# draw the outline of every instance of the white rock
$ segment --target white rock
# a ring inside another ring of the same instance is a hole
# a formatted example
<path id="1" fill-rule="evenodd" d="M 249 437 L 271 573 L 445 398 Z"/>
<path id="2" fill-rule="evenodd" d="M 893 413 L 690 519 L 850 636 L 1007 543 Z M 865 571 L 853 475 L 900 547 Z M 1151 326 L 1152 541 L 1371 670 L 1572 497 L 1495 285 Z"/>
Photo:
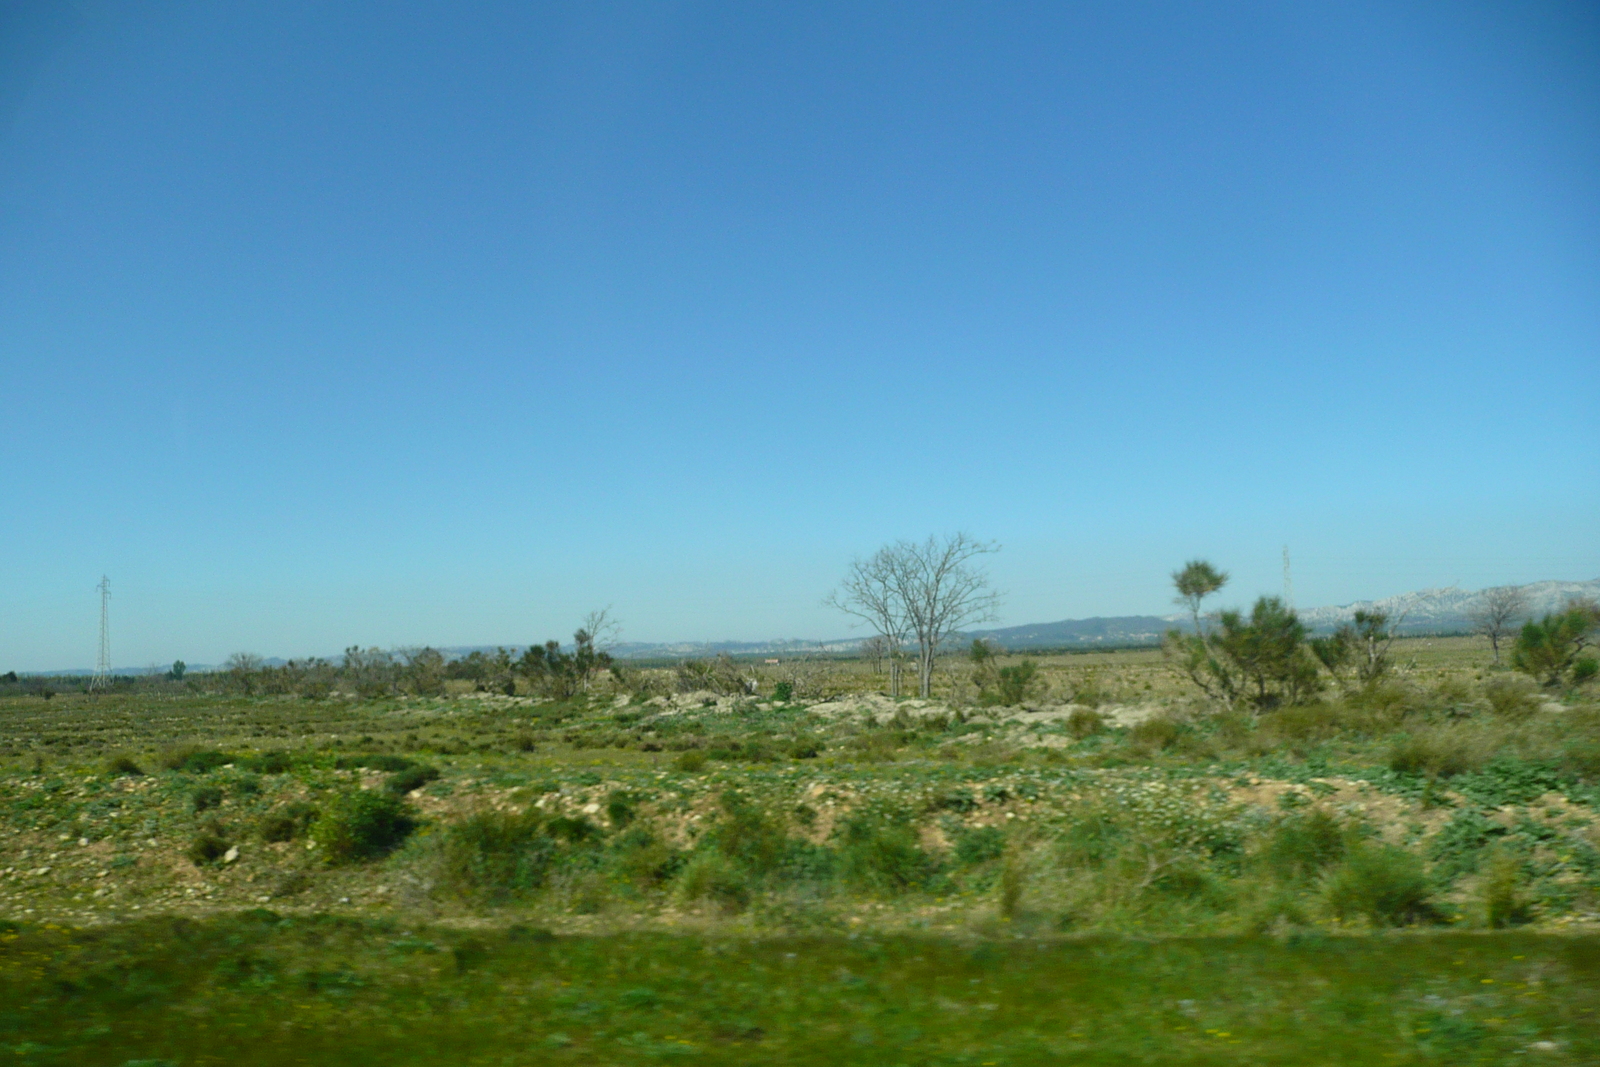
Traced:
<path id="1" fill-rule="evenodd" d="M 229 863 L 235 862 L 240 855 L 238 846 L 231 846 L 223 856 L 223 863 Z"/>

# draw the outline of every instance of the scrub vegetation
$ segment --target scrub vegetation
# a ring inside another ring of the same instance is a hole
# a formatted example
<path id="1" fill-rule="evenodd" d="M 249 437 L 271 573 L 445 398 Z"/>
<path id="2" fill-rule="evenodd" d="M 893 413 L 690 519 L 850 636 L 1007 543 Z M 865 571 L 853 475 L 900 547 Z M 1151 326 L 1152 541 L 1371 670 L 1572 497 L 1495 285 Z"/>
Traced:
<path id="1" fill-rule="evenodd" d="M 268 667 L 241 656 L 225 671 L 131 680 L 97 696 L 22 679 L 0 706 L 0 1047 L 20 1063 L 279 1063 L 364 1053 L 387 1062 L 882 1062 L 891 1048 L 907 1063 L 1164 1062 L 1501 1062 L 1514 1054 L 1552 1063 L 1593 1062 L 1600 917 L 1600 704 L 1586 654 L 1595 616 L 1587 604 L 1524 626 L 1501 668 L 1485 638 L 1397 638 L 1380 615 L 1317 638 L 1271 597 L 1246 612 L 1201 612 L 1227 575 L 1191 565 L 1174 577 L 1196 624 L 1158 648 L 1020 657 L 970 640 L 917 667 L 922 699 L 889 697 L 894 655 L 620 664 L 598 647 L 603 614 L 572 643 L 461 659 L 351 649 L 343 661 Z"/>

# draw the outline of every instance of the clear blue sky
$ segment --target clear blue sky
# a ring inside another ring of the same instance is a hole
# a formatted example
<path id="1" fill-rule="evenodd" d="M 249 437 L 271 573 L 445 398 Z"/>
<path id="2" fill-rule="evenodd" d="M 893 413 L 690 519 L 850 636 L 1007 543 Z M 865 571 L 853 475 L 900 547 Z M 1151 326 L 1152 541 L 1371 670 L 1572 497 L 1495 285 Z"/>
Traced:
<path id="1" fill-rule="evenodd" d="M 1341 603 L 1425 586 L 1600 577 L 1600 13 L 1592 3 L 1145 4 L 275 3 L 7 4 L 0 28 L 1 671 L 93 665 L 100 574 L 112 577 L 115 663 L 334 653 L 347 645 L 518 643 L 569 634 L 582 611 L 610 603 L 632 640 L 838 636 L 849 628 L 819 603 L 851 558 L 889 540 L 963 529 L 1004 544 L 991 569 L 1007 596 L 1002 623 L 1170 610 L 1169 570 L 1198 554 L 1234 571 L 1234 602 L 1279 589 L 1281 545 L 1290 545 L 1300 604 Z"/>

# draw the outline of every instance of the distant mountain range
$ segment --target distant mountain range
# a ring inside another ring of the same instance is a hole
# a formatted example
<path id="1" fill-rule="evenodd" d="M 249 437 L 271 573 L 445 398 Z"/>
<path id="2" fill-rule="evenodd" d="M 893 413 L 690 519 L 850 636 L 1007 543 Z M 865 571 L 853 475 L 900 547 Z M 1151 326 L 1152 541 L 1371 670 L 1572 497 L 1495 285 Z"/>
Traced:
<path id="1" fill-rule="evenodd" d="M 1189 615 L 1178 613 L 1162 616 L 1143 615 L 1063 620 L 968 632 L 966 638 L 989 638 L 1009 650 L 1062 648 L 1125 647 L 1158 643 L 1168 628 L 1189 629 Z M 1356 610 L 1380 610 L 1388 613 L 1401 632 L 1409 635 L 1459 633 L 1472 630 L 1472 613 L 1481 606 L 1486 590 L 1470 591 L 1453 587 L 1404 593 L 1384 599 L 1300 610 L 1299 617 L 1314 631 L 1327 632 L 1352 619 Z M 861 636 L 817 641 L 786 639 L 752 642 L 625 642 L 612 647 L 612 654 L 625 659 L 658 659 L 716 655 L 792 657 L 809 653 L 836 653 L 856 650 Z M 1571 598 L 1600 598 L 1600 579 L 1581 582 L 1547 581 L 1521 585 L 1529 617 L 1557 611 Z M 494 652 L 497 646 L 461 646 L 440 649 L 449 656 L 463 656 L 475 651 Z M 118 668 L 116 674 L 142 675 L 158 668 Z M 55 675 L 91 674 L 91 670 L 83 668 L 43 673 Z M 268 666 L 282 665 L 285 661 L 276 657 L 264 660 Z M 189 670 L 203 671 L 215 668 L 195 663 Z M 505 646 L 519 656 L 525 646 Z"/>

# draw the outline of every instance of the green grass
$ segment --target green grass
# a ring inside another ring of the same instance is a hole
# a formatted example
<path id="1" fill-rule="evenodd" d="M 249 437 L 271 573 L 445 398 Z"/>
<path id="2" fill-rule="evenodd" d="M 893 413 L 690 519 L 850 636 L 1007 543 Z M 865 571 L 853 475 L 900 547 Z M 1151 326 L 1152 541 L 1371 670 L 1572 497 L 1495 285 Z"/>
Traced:
<path id="1" fill-rule="evenodd" d="M 871 715 L 759 697 L 646 703 L 600 687 L 589 698 L 253 696 L 156 687 L 97 696 L 0 697 L 0 1067 L 12 1063 L 628 1063 L 680 1058 L 707 1063 L 1598 1063 L 1594 936 L 1600 928 L 1600 715 L 1592 689 L 1562 695 L 1562 704 L 1485 665 L 1485 651 L 1458 641 L 1409 643 L 1405 671 L 1388 685 L 1259 716 L 1202 709 L 1150 652 L 1039 657 L 1040 712 L 967 703 L 879 705 Z M 860 670 L 833 679 L 846 691 L 875 683 Z M 1062 693 L 1096 705 L 1061 711 Z"/>
<path id="2" fill-rule="evenodd" d="M 317 917 L 284 918 L 262 911 L 206 921 L 154 920 L 97 930 L 31 928 L 0 935 L 0 1050 L 9 1064 L 118 1066 L 143 1060 L 184 1064 L 633 1064 L 637 1063 L 934 1065 L 1117 1064 L 1583 1064 L 1600 1057 L 1600 941 L 1529 935 L 1135 941 L 1108 938 L 960 941 L 910 937 L 709 938 L 658 934 L 561 938 L 531 929 L 465 930 Z"/>

